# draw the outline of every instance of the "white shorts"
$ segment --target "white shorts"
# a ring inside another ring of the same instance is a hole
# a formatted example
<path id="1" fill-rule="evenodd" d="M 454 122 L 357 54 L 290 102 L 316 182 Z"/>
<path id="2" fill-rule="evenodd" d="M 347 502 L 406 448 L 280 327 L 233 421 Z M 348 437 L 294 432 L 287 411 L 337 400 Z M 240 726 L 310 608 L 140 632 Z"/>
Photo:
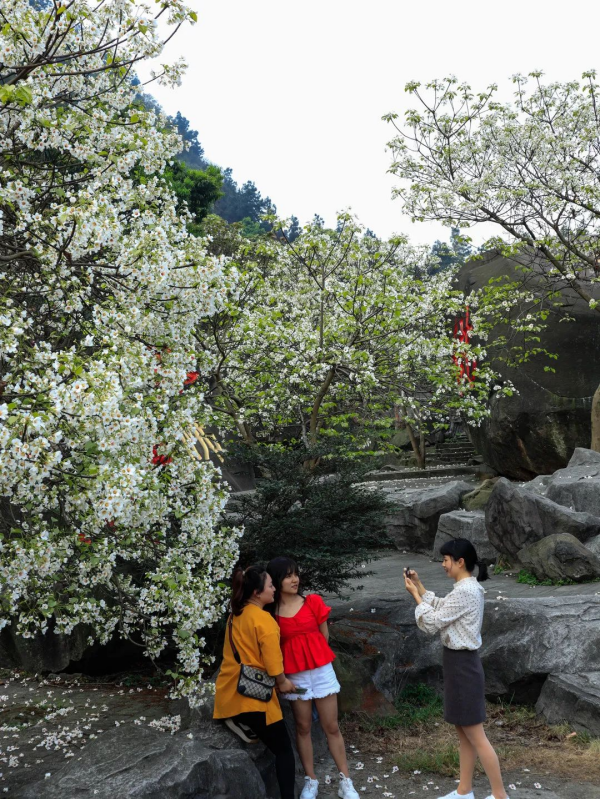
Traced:
<path id="1" fill-rule="evenodd" d="M 298 688 L 307 688 L 306 693 L 300 694 L 282 694 L 283 697 L 291 701 L 299 699 L 305 700 L 320 699 L 340 692 L 341 688 L 334 671 L 332 664 L 330 664 L 314 669 L 286 675 L 294 684 Z"/>

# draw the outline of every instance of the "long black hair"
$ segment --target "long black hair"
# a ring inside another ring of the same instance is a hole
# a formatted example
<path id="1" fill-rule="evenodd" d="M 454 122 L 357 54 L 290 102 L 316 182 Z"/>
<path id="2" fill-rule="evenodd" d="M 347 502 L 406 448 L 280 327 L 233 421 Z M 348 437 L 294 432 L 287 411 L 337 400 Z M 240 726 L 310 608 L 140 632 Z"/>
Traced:
<path id="1" fill-rule="evenodd" d="M 244 607 L 255 591 L 261 593 L 264 588 L 267 576 L 267 572 L 263 566 L 259 565 L 252 565 L 245 569 L 239 567 L 234 571 L 232 579 L 232 587 L 231 606 L 233 614 L 236 616 L 240 615 Z"/>
<path id="2" fill-rule="evenodd" d="M 274 603 L 264 608 L 274 613 L 279 604 L 281 595 L 281 586 L 284 579 L 291 575 L 299 576 L 299 571 L 298 564 L 292 558 L 284 556 L 278 556 L 270 561 L 267 565 L 266 569 L 272 580 L 275 591 Z M 303 594 L 299 593 L 300 597 Z"/>
<path id="3" fill-rule="evenodd" d="M 466 570 L 471 574 L 477 565 L 478 573 L 477 579 L 479 583 L 489 579 L 487 565 L 478 559 L 476 550 L 472 543 L 466 539 L 460 538 L 448 540 L 440 549 L 441 556 L 449 555 L 455 562 L 463 558 Z"/>

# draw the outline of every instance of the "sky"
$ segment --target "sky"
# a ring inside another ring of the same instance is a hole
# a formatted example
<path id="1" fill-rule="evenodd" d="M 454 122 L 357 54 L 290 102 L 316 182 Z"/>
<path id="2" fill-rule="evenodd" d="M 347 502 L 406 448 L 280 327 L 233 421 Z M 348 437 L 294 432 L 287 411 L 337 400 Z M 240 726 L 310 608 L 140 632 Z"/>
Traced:
<path id="1" fill-rule="evenodd" d="M 541 68 L 549 80 L 577 80 L 583 71 L 600 66 L 597 36 L 600 8 L 593 0 L 573 0 L 568 4 L 551 0 L 505 0 L 502 4 L 468 0 L 462 2 L 378 0 L 253 0 L 187 0 L 198 13 L 198 24 L 179 30 L 159 60 L 170 61 L 183 56 L 189 65 L 181 86 L 170 90 L 152 83 L 148 88 L 170 116 L 180 111 L 197 131 L 207 158 L 222 167 L 231 167 L 238 184 L 252 179 L 263 195 L 270 196 L 282 217 L 294 214 L 305 224 L 316 212 L 332 225 L 337 211 L 350 207 L 364 225 L 383 237 L 402 232 L 419 244 L 448 239 L 449 231 L 436 223 L 412 223 L 390 192 L 398 179 L 387 173 L 392 158 L 386 148 L 394 129 L 380 118 L 390 110 L 402 114 L 412 105 L 403 87 L 411 79 L 423 82 L 452 74 L 479 90 L 491 83 L 499 84 L 501 99 L 510 100 L 513 91 L 510 76 Z M 473 228 L 469 232 L 477 245 L 498 230 Z M 148 66 L 139 72 L 142 79 L 148 74 Z"/>

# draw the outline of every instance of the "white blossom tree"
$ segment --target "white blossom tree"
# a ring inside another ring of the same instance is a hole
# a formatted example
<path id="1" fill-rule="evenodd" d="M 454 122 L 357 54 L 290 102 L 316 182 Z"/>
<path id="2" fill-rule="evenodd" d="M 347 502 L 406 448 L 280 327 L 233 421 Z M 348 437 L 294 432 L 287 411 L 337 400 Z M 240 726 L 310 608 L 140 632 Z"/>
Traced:
<path id="1" fill-rule="evenodd" d="M 478 424 L 488 411 L 487 400 L 491 391 L 512 392 L 509 383 L 499 386 L 494 370 L 484 363 L 486 339 L 491 325 L 505 319 L 520 301 L 525 309 L 515 316 L 512 331 L 516 334 L 532 324 L 531 332 L 539 330 L 524 301 L 536 303 L 529 294 L 510 285 L 493 287 L 470 298 L 473 330 L 461 341 L 454 335 L 454 320 L 465 313 L 465 296 L 453 287 L 454 270 L 428 274 L 429 249 L 412 247 L 401 236 L 384 242 L 366 233 L 350 213 L 339 214 L 335 231 L 309 223 L 294 242 L 285 237 L 286 222 L 271 219 L 276 234 L 272 242 L 247 243 L 233 232 L 223 246 L 240 270 L 239 292 L 230 305 L 203 322 L 200 338 L 209 350 L 216 367 L 212 379 L 212 398 L 216 423 L 236 429 L 249 444 L 260 433 L 270 435 L 295 430 L 309 449 L 325 436 L 343 435 L 359 449 L 376 441 L 391 428 L 394 405 L 414 435 L 414 451 L 422 464 L 425 432 L 446 426 L 452 413 L 462 413 L 470 424 Z M 475 380 L 470 365 L 480 363 Z M 216 225 L 215 235 L 222 238 L 222 225 Z"/>
<path id="2" fill-rule="evenodd" d="M 194 335 L 200 319 L 215 312 L 231 287 L 225 260 L 208 255 L 203 241 L 188 235 L 186 214 L 176 215 L 176 199 L 160 175 L 182 146 L 161 116 L 136 104 L 132 68 L 142 59 L 159 56 L 163 46 L 157 20 L 164 20 L 167 37 L 196 15 L 179 0 L 162 0 L 155 16 L 147 6 L 122 0 L 53 0 L 40 10 L 25 0 L 4 0 L 0 14 L 0 628 L 12 622 L 16 635 L 67 633 L 84 624 L 93 640 L 107 642 L 115 631 L 137 643 L 154 659 L 169 645 L 178 652 L 173 692 L 197 698 L 204 655 L 198 631 L 220 618 L 224 605 L 223 580 L 230 572 L 237 550 L 237 532 L 216 527 L 226 496 L 214 467 L 197 459 L 184 441 L 191 424 L 205 419 L 207 409 L 197 376 L 207 366 Z M 157 79 L 177 83 L 184 65 L 164 66 Z"/>
<path id="3" fill-rule="evenodd" d="M 540 285 L 546 284 L 551 291 L 573 291 L 600 313 L 597 286 L 600 281 L 600 97 L 595 71 L 588 71 L 579 82 L 544 83 L 540 72 L 514 76 L 515 98 L 511 104 L 496 101 L 496 84 L 479 93 L 452 77 L 422 85 L 413 81 L 405 86 L 419 104 L 407 113 L 403 125 L 395 113 L 385 116 L 399 131 L 390 143 L 394 158 L 390 171 L 403 180 L 395 191 L 415 220 L 438 220 L 463 227 L 482 222 L 496 223 L 504 237 L 491 242 L 535 272 Z M 600 387 L 595 395 L 592 414 L 592 447 L 600 451 Z"/>

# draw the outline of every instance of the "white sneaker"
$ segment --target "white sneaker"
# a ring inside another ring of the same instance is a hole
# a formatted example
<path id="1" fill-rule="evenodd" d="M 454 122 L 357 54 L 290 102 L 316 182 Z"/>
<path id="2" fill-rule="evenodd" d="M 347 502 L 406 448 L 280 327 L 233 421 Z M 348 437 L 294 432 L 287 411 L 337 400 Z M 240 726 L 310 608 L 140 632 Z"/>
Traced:
<path id="1" fill-rule="evenodd" d="M 339 775 L 340 779 L 340 783 L 338 791 L 338 796 L 341 799 L 360 799 L 359 795 L 355 789 L 353 785 L 352 781 L 349 777 L 345 777 L 341 772 Z"/>
<path id="2" fill-rule="evenodd" d="M 450 793 L 442 797 L 438 797 L 438 799 L 475 799 L 473 791 L 467 794 L 459 794 L 456 789 Z"/>
<path id="3" fill-rule="evenodd" d="M 308 775 L 303 779 L 305 779 L 305 783 L 302 791 L 300 795 L 300 799 L 316 799 L 318 794 L 319 782 L 317 779 L 311 779 Z"/>

